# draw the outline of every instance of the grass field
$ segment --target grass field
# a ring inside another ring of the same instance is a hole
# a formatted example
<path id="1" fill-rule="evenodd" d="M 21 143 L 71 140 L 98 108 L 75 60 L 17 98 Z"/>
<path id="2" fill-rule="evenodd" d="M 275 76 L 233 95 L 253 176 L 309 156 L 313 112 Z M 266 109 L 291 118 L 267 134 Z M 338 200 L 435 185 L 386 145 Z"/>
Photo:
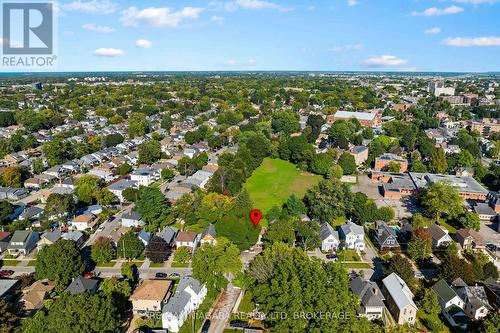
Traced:
<path id="1" fill-rule="evenodd" d="M 27 265 L 28 266 L 32 267 L 35 266 L 36 266 L 36 260 L 30 260 Z"/>
<path id="2" fill-rule="evenodd" d="M 340 263 L 347 269 L 369 269 L 373 267 L 369 264 L 370 263 L 365 262 L 361 262 L 357 263 Z"/>
<path id="3" fill-rule="evenodd" d="M 117 263 L 115 262 L 103 262 L 102 263 L 98 263 L 97 262 L 96 267 L 112 267 Z"/>
<path id="4" fill-rule="evenodd" d="M 3 266 L 17 266 L 20 262 L 19 260 L 5 259 L 7 260 L 3 260 Z"/>
<path id="5" fill-rule="evenodd" d="M 149 267 L 152 268 L 160 268 L 164 267 L 164 263 L 150 263 Z"/>
<path id="6" fill-rule="evenodd" d="M 294 164 L 283 160 L 266 158 L 259 167 L 255 170 L 250 178 L 245 182 L 244 187 L 248 192 L 255 208 L 260 210 L 265 214 L 269 209 L 275 205 L 281 207 L 290 195 L 294 194 L 298 197 L 302 198 L 307 190 L 318 183 L 323 177 L 299 171 Z"/>
<path id="7" fill-rule="evenodd" d="M 174 261 L 173 261 L 171 265 L 172 268 L 185 268 L 189 267 L 189 263 L 182 263 Z"/>

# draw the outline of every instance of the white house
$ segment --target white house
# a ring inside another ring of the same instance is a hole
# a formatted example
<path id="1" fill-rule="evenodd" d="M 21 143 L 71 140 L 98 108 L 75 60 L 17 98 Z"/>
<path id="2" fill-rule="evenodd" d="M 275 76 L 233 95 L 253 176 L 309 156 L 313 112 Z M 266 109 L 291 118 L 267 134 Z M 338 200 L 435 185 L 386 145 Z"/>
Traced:
<path id="1" fill-rule="evenodd" d="M 338 232 L 334 230 L 332 226 L 328 223 L 323 223 L 320 228 L 319 230 L 319 234 L 321 241 L 321 250 L 325 252 L 334 251 L 336 251 L 340 243 Z"/>
<path id="2" fill-rule="evenodd" d="M 122 179 L 108 186 L 107 189 L 111 192 L 118 198 L 120 202 L 124 201 L 123 195 L 123 191 L 124 191 L 129 188 L 137 188 L 138 186 L 137 182 L 130 180 Z"/>
<path id="3" fill-rule="evenodd" d="M 123 227 L 135 227 L 142 226 L 144 225 L 144 221 L 142 221 L 142 217 L 138 212 L 134 211 L 129 211 L 131 212 L 125 213 L 123 214 L 121 218 L 121 223 Z"/>
<path id="4" fill-rule="evenodd" d="M 356 224 L 350 221 L 348 221 L 341 225 L 339 231 L 339 235 L 341 240 L 345 242 L 345 247 L 349 249 L 354 249 L 360 251 L 364 251 L 365 247 L 364 235 L 365 235 L 363 227 Z"/>
<path id="5" fill-rule="evenodd" d="M 178 286 L 174 295 L 162 309 L 162 327 L 172 332 L 178 332 L 189 314 L 200 306 L 204 299 L 207 293 L 206 286 L 190 276 L 186 276 L 181 278 Z"/>
<path id="6" fill-rule="evenodd" d="M 433 224 L 427 229 L 432 238 L 432 245 L 434 248 L 438 248 L 444 246 L 445 246 L 449 243 L 453 242 L 452 238 L 448 235 L 448 230 L 442 227 L 435 224 Z"/>
<path id="7" fill-rule="evenodd" d="M 453 288 L 451 288 L 445 280 L 440 280 L 432 287 L 436 295 L 443 314 L 444 316 L 453 327 L 459 327 L 466 330 L 468 320 L 466 315 L 463 310 L 464 308 L 464 301 L 458 295 Z"/>
<path id="8" fill-rule="evenodd" d="M 187 247 L 192 250 L 196 248 L 198 241 L 198 236 L 196 232 L 188 231 L 182 231 L 177 234 L 175 241 L 176 248 L 183 247 Z"/>
<path id="9" fill-rule="evenodd" d="M 152 168 L 140 168 L 136 170 L 135 170 L 131 173 L 130 178 L 131 180 L 136 182 L 140 185 L 144 186 L 148 186 L 160 179 L 160 173 L 158 169 Z"/>

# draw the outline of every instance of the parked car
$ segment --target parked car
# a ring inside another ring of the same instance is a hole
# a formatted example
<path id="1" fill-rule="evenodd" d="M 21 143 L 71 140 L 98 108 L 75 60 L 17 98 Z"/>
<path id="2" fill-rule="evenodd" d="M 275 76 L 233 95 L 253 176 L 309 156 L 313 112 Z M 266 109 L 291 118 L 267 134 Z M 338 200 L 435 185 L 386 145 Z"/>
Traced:
<path id="1" fill-rule="evenodd" d="M 247 328 L 249 327 L 248 323 L 242 320 L 234 320 L 230 321 L 230 326 L 236 328 Z"/>
<path id="2" fill-rule="evenodd" d="M 0 273 L 0 277 L 8 277 L 12 275 L 13 273 L 14 275 L 14 271 L 12 270 L 1 270 Z"/>
<path id="3" fill-rule="evenodd" d="M 169 277 L 180 277 L 180 274 L 175 272 L 174 272 L 170 274 Z"/>
<path id="4" fill-rule="evenodd" d="M 159 272 L 155 274 L 155 277 L 158 278 L 167 278 L 168 276 L 168 274 L 167 273 Z"/>
<path id="5" fill-rule="evenodd" d="M 326 257 L 328 259 L 336 259 L 337 257 L 337 255 L 335 254 L 327 254 Z"/>
<path id="6" fill-rule="evenodd" d="M 85 278 L 93 278 L 95 276 L 94 273 L 90 272 L 91 273 L 84 273 L 83 276 Z"/>
<path id="7" fill-rule="evenodd" d="M 201 333 L 208 333 L 211 323 L 211 322 L 208 318 L 204 323 L 201 330 Z"/>

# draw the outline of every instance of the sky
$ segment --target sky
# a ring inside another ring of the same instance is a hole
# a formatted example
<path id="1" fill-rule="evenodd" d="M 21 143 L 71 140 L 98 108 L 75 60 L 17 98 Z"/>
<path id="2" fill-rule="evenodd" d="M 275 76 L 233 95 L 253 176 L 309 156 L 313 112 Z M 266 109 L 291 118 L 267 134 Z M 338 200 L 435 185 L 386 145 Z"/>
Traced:
<path id="1" fill-rule="evenodd" d="M 57 22 L 56 37 L 58 63 L 55 71 L 72 71 L 159 70 L 163 71 L 246 70 L 391 71 L 464 71 L 473 72 L 500 71 L 500 0 L 314 0 L 310 1 L 288 0 L 229 0 L 213 1 L 191 0 L 122 1 L 116 0 L 62 0 L 55 3 Z"/>

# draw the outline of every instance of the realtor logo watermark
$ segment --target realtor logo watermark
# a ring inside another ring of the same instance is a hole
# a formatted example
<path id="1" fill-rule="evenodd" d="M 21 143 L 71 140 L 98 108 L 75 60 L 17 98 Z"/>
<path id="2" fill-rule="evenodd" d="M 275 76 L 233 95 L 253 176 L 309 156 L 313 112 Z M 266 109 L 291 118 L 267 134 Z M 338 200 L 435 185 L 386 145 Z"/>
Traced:
<path id="1" fill-rule="evenodd" d="M 46 67 L 54 67 L 57 59 L 55 52 L 55 22 L 54 7 L 52 2 L 2 2 L 2 66 L 9 67 L 26 67 L 24 69 Z"/>

